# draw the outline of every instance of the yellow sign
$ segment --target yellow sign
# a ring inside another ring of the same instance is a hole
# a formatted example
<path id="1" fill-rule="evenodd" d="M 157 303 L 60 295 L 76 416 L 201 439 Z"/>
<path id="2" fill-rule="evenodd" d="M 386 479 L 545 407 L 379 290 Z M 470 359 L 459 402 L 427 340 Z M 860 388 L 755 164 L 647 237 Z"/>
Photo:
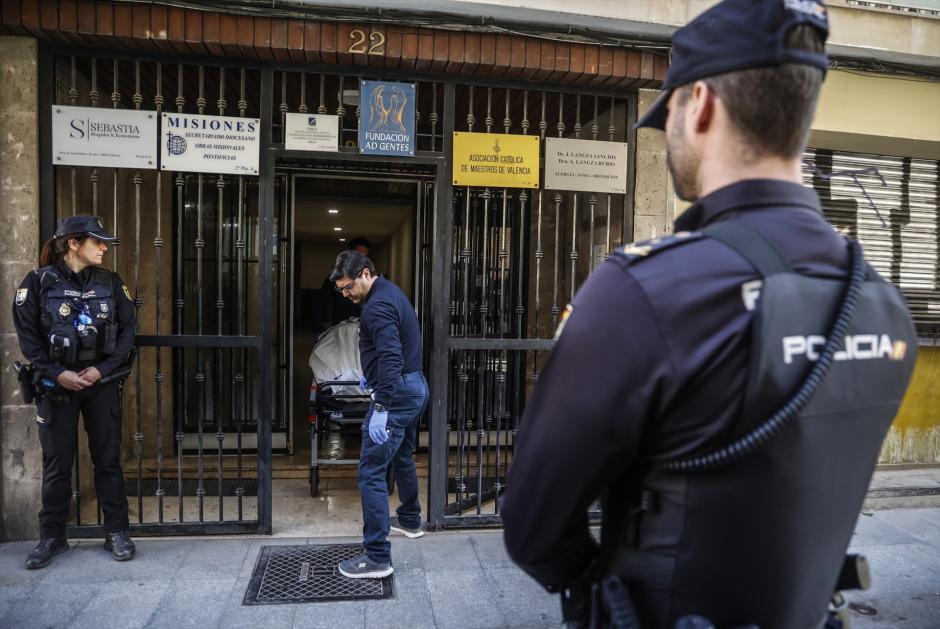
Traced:
<path id="1" fill-rule="evenodd" d="M 454 185 L 483 187 L 538 188 L 540 175 L 539 164 L 539 137 L 535 136 L 483 133 L 454 132 L 453 141 L 453 173 Z"/>

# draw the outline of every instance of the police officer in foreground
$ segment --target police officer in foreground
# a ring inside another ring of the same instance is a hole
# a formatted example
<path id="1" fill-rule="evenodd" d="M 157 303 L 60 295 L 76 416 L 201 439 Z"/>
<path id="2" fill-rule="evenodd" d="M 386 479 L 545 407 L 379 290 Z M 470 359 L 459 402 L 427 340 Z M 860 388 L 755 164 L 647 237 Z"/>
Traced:
<path id="1" fill-rule="evenodd" d="M 105 545 L 117 561 L 132 560 L 136 549 L 128 534 L 128 507 L 121 463 L 122 436 L 120 378 L 126 377 L 135 336 L 136 309 L 126 286 L 117 274 L 100 267 L 104 253 L 115 237 L 106 231 L 98 217 L 79 215 L 60 219 L 55 236 L 45 243 L 40 254 L 40 268 L 28 273 L 17 290 L 12 312 L 20 347 L 30 366 L 19 374 L 26 398 L 35 394 L 39 438 L 43 455 L 42 509 L 39 514 L 41 540 L 25 561 L 28 569 L 43 568 L 69 547 L 65 534 L 71 500 L 71 469 L 76 456 L 79 411 L 83 417 L 93 464 L 96 495 L 104 515 Z"/>
<path id="2" fill-rule="evenodd" d="M 840 625 L 828 609 L 846 560 L 845 554 L 882 442 L 904 394 L 915 360 L 916 336 L 903 298 L 864 263 L 858 245 L 843 238 L 824 220 L 816 192 L 801 185 L 800 160 L 827 65 L 824 44 L 828 29 L 825 7 L 812 0 L 725 0 L 677 31 L 663 95 L 637 125 L 666 131 L 669 166 L 677 193 L 694 204 L 676 220 L 674 235 L 618 249 L 586 282 L 568 309 L 564 326 L 524 412 L 503 503 L 504 538 L 511 557 L 540 583 L 561 594 L 568 623 L 628 627 L 719 627 L 802 628 Z M 589 533 L 587 510 L 600 497 L 603 516 L 599 543 Z"/>

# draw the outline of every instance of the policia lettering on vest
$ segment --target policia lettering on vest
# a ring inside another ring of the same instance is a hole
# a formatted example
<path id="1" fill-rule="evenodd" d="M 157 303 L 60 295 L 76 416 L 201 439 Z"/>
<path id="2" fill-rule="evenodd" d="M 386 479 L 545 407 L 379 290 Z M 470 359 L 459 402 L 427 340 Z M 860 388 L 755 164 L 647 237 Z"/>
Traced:
<path id="1" fill-rule="evenodd" d="M 18 288 L 11 311 L 22 353 L 30 364 L 15 363 L 24 403 L 36 402 L 39 438 L 43 456 L 42 509 L 39 514 L 41 539 L 27 559 L 26 568 L 35 569 L 48 565 L 55 555 L 69 549 L 65 534 L 71 499 L 71 469 L 76 455 L 79 412 L 83 417 L 94 469 L 95 492 L 104 515 L 105 547 L 119 561 L 132 559 L 136 549 L 128 534 L 128 507 L 121 464 L 121 386 L 132 368 L 137 313 L 128 289 L 117 274 L 100 267 L 108 243 L 115 239 L 96 217 L 80 215 L 60 219 L 55 235 L 42 248 L 39 268 L 28 273 Z"/>
<path id="2" fill-rule="evenodd" d="M 637 125 L 666 131 L 668 163 L 678 195 L 694 204 L 676 220 L 675 234 L 617 250 L 588 279 L 568 309 L 564 327 L 524 410 L 502 506 L 505 540 L 510 556 L 538 582 L 561 594 L 565 620 L 575 626 L 798 629 L 842 626 L 837 590 L 860 586 L 859 561 L 845 555 L 883 439 L 906 390 L 916 356 L 916 335 L 903 297 L 865 262 L 859 246 L 837 233 L 824 219 L 815 192 L 801 185 L 800 159 L 828 63 L 823 47 L 829 29 L 824 6 L 814 0 L 724 0 L 676 32 L 664 93 Z M 604 512 L 599 543 L 589 533 L 587 511 L 599 497 Z"/>

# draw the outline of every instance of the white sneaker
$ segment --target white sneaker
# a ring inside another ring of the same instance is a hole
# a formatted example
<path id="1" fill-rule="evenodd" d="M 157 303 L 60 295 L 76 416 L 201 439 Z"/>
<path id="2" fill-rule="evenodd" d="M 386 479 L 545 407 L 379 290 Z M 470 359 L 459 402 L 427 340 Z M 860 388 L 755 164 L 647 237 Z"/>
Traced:
<path id="1" fill-rule="evenodd" d="M 390 563 L 380 563 L 373 561 L 365 553 L 363 555 L 339 562 L 338 568 L 340 573 L 347 578 L 362 579 L 374 579 L 387 577 L 393 573 L 393 568 Z"/>
<path id="2" fill-rule="evenodd" d="M 409 528 L 400 524 L 397 517 L 390 518 L 390 530 L 404 535 L 409 538 L 414 539 L 422 537 L 425 533 L 420 525 L 418 528 Z"/>

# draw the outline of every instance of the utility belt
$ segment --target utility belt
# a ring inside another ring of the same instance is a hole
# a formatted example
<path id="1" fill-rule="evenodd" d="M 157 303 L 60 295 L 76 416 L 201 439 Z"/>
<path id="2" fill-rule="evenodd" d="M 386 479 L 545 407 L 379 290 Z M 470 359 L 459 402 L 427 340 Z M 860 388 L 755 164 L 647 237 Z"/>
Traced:
<path id="1" fill-rule="evenodd" d="M 58 402 L 67 401 L 67 392 L 53 380 L 38 373 L 32 364 L 23 364 L 16 360 L 13 366 L 18 380 L 22 399 L 27 404 L 34 403 L 38 404 L 41 399 L 47 397 Z"/>
<path id="2" fill-rule="evenodd" d="M 22 399 L 27 404 L 34 403 L 38 404 L 44 398 L 60 403 L 68 402 L 69 391 L 60 386 L 57 382 L 37 372 L 32 364 L 23 364 L 16 360 L 13 365 L 18 381 Z M 93 386 L 102 386 L 116 381 L 119 387 L 123 387 L 124 383 L 131 373 L 137 349 L 133 347 L 126 361 L 114 371 L 98 380 Z"/>
<path id="3" fill-rule="evenodd" d="M 594 581 L 582 581 L 567 585 L 562 594 L 563 621 L 568 629 L 643 629 L 628 588 L 620 576 L 612 575 Z M 850 627 L 850 618 L 848 602 L 842 593 L 848 590 L 867 590 L 871 585 L 870 568 L 864 555 L 849 554 L 845 558 L 821 629 L 846 629 Z M 716 629 L 715 625 L 706 617 L 699 615 L 688 615 L 677 619 L 674 629 Z M 722 629 L 761 629 L 756 625 L 750 624 L 731 628 L 717 628 Z"/>

